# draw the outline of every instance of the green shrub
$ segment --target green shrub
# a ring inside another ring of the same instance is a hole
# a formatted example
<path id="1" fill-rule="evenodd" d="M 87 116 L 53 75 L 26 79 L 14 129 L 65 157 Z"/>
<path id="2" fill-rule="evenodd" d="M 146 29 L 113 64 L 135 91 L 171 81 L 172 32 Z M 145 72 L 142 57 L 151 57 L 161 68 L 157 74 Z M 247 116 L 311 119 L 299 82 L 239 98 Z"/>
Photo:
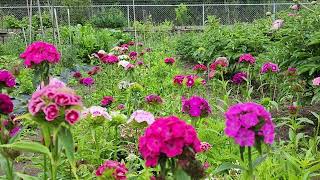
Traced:
<path id="1" fill-rule="evenodd" d="M 95 27 L 102 28 L 121 28 L 126 26 L 127 20 L 123 13 L 120 9 L 116 8 L 110 8 L 110 9 L 104 12 L 100 13 L 92 18 L 92 23 Z"/>

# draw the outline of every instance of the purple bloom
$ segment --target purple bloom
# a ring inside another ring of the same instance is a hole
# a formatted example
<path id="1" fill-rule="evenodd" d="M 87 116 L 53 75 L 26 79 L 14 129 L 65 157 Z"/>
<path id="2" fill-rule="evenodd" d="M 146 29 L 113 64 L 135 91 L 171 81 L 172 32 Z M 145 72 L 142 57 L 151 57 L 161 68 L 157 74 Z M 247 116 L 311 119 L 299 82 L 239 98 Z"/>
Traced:
<path id="1" fill-rule="evenodd" d="M 226 122 L 225 134 L 229 137 L 234 138 L 236 143 L 243 147 L 248 146 L 250 147 L 255 145 L 255 141 L 256 141 L 255 137 L 259 136 L 263 138 L 265 144 L 272 144 L 274 140 L 274 125 L 272 121 L 271 115 L 262 105 L 251 102 L 246 103 L 239 103 L 235 105 L 231 106 L 225 114 Z"/>
<path id="2" fill-rule="evenodd" d="M 233 76 L 231 82 L 232 80 L 232 83 L 236 84 L 240 84 L 244 82 L 247 78 L 247 73 L 245 72 L 239 72 L 237 73 Z"/>
<path id="3" fill-rule="evenodd" d="M 151 94 L 145 97 L 145 101 L 149 104 L 161 104 L 163 102 L 160 96 L 159 96 L 155 94 Z"/>
<path id="4" fill-rule="evenodd" d="M 203 117 L 207 116 L 212 112 L 209 104 L 205 99 L 198 96 L 193 96 L 189 99 L 184 99 L 186 98 L 182 97 L 182 112 L 187 113 L 192 117 Z"/>
<path id="5" fill-rule="evenodd" d="M 2 84 L 10 88 L 15 86 L 16 84 L 15 78 L 12 74 L 12 73 L 6 70 L 0 70 L 0 85 Z"/>
<path id="6" fill-rule="evenodd" d="M 86 86 L 90 86 L 94 84 L 94 79 L 91 77 L 87 77 L 85 78 L 81 78 L 80 80 L 80 84 L 82 84 Z"/>
<path id="7" fill-rule="evenodd" d="M 270 72 L 279 72 L 279 68 L 278 65 L 270 62 L 268 62 L 264 64 L 263 65 L 261 68 L 261 72 L 262 74 Z"/>
<path id="8" fill-rule="evenodd" d="M 244 55 L 240 56 L 239 61 L 239 63 L 244 62 L 246 62 L 250 64 L 254 64 L 256 60 L 255 57 L 248 53 L 249 54 L 242 54 Z"/>

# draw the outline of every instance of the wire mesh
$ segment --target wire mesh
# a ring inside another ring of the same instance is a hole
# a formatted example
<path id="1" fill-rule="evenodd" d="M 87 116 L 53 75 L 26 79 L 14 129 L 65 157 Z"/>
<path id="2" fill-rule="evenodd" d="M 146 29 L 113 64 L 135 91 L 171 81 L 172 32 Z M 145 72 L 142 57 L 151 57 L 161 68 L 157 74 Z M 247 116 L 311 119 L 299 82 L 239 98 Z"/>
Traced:
<path id="1" fill-rule="evenodd" d="M 121 15 L 126 21 L 126 26 L 131 26 L 135 16 L 135 21 L 143 21 L 150 20 L 154 23 L 158 24 L 167 21 L 172 21 L 175 25 L 192 26 L 202 26 L 207 19 L 208 16 L 216 16 L 221 22 L 221 24 L 233 24 L 239 22 L 251 22 L 257 19 L 265 17 L 266 12 L 271 12 L 276 13 L 289 8 L 291 4 L 289 3 L 280 3 L 276 4 L 191 4 L 187 5 L 188 9 L 182 24 L 177 22 L 175 9 L 180 6 L 176 5 L 136 5 L 134 8 L 132 4 L 128 5 L 96 5 L 81 7 L 71 7 L 59 6 L 53 7 L 56 9 L 59 23 L 59 25 L 68 25 L 68 8 L 70 12 L 71 25 L 81 24 L 91 21 L 93 17 L 102 16 L 110 12 L 109 10 L 113 8 L 121 11 Z M 28 17 L 28 8 L 25 6 L 17 6 L 13 7 L 0 7 L 0 26 L 4 27 L 4 19 L 8 16 L 12 16 L 20 20 L 24 18 Z M 52 11 L 52 6 L 41 6 L 41 12 L 50 14 Z M 35 5 L 32 9 L 32 14 L 34 15 L 38 14 L 38 7 Z"/>

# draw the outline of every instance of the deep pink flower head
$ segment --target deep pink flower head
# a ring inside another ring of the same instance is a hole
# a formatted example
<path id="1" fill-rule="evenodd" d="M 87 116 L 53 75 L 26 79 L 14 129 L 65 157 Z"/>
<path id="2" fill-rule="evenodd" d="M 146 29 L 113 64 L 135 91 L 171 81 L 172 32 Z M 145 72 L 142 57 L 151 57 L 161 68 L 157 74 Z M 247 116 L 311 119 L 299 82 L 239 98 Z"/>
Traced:
<path id="1" fill-rule="evenodd" d="M 75 91 L 65 86 L 64 83 L 54 83 L 50 82 L 48 86 L 45 86 L 33 93 L 33 94 L 28 104 L 28 109 L 31 115 L 43 117 L 44 116 L 47 121 L 54 121 L 60 117 L 65 119 L 68 123 L 72 125 L 80 119 L 80 112 L 79 112 L 82 108 L 82 104 L 81 97 L 76 95 Z M 65 117 L 62 116 L 65 115 Z"/>
<path id="2" fill-rule="evenodd" d="M 171 57 L 167 58 L 166 57 L 164 61 L 166 64 L 170 64 L 171 65 L 175 63 L 175 59 Z"/>
<path id="3" fill-rule="evenodd" d="M 265 62 L 261 68 L 261 71 L 259 71 L 263 74 L 270 72 L 276 73 L 274 72 L 279 72 L 280 70 L 277 64 L 271 63 L 272 62 L 267 62 L 266 64 Z"/>
<path id="4" fill-rule="evenodd" d="M 7 115 L 13 112 L 13 107 L 14 107 L 12 102 L 9 96 L 5 94 L 1 94 L 0 92 L 0 114 L 4 114 Z"/>
<path id="5" fill-rule="evenodd" d="M 320 86 L 320 77 L 316 77 L 318 78 L 313 79 L 312 84 L 315 86 Z"/>
<path id="6" fill-rule="evenodd" d="M 206 142 L 201 142 L 201 146 L 200 149 L 201 147 L 201 152 L 205 152 L 209 151 L 212 147 L 212 145 Z"/>
<path id="7" fill-rule="evenodd" d="M 176 75 L 173 80 L 173 83 L 178 85 L 182 85 L 185 78 L 185 76 L 183 75 Z"/>
<path id="8" fill-rule="evenodd" d="M 145 101 L 149 104 L 161 104 L 163 102 L 160 96 L 155 94 L 151 94 L 145 97 Z"/>
<path id="9" fill-rule="evenodd" d="M 190 125 L 189 125 L 184 121 L 174 116 L 166 117 L 159 118 L 152 124 L 146 129 L 144 135 L 139 138 L 139 150 L 142 156 L 146 161 L 146 166 L 151 167 L 157 166 L 160 155 L 169 158 L 173 158 L 177 156 L 182 154 L 184 147 L 191 147 L 196 153 L 201 151 L 200 147 L 201 143 L 197 136 L 196 130 Z"/>
<path id="10" fill-rule="evenodd" d="M 129 42 L 128 43 L 129 46 L 134 46 L 135 44 L 135 42 L 133 41 L 131 41 Z"/>
<path id="11" fill-rule="evenodd" d="M 193 96 L 189 99 L 184 99 L 186 98 L 182 97 L 182 111 L 183 113 L 187 113 L 192 117 L 203 117 L 207 116 L 212 112 L 211 108 L 209 104 L 205 99 L 198 96 Z"/>
<path id="12" fill-rule="evenodd" d="M 110 106 L 114 101 L 114 98 L 111 96 L 104 96 L 102 100 L 101 101 L 101 106 L 106 107 Z"/>
<path id="13" fill-rule="evenodd" d="M 77 71 L 78 72 L 73 73 L 73 77 L 77 79 L 78 79 L 82 78 L 82 74 L 81 73 Z"/>
<path id="14" fill-rule="evenodd" d="M 239 103 L 230 107 L 225 114 L 226 122 L 225 134 L 229 137 L 234 138 L 236 143 L 243 147 L 245 146 L 250 147 L 255 145 L 256 141 L 263 139 L 264 143 L 268 144 L 272 144 L 274 140 L 275 133 L 274 132 L 275 126 L 272 121 L 271 114 L 261 105 L 256 103 L 250 102 L 245 103 Z"/>
<path id="15" fill-rule="evenodd" d="M 115 64 L 119 62 L 119 58 L 116 56 L 112 54 L 108 54 L 106 55 L 105 55 L 101 58 L 100 59 L 103 63 L 108 64 Z"/>
<path id="16" fill-rule="evenodd" d="M 141 66 L 145 63 L 142 61 L 137 61 L 137 65 L 140 66 Z"/>
<path id="17" fill-rule="evenodd" d="M 19 57 L 25 60 L 24 63 L 26 67 L 30 68 L 34 65 L 37 65 L 45 61 L 51 64 L 55 64 L 59 62 L 61 57 L 60 54 L 57 49 L 54 45 L 49 43 L 38 41 L 39 42 L 35 42 L 29 45 L 25 51 Z"/>
<path id="18" fill-rule="evenodd" d="M 133 51 L 129 53 L 129 56 L 132 60 L 136 60 L 138 56 L 138 53 L 134 51 Z"/>
<path id="19" fill-rule="evenodd" d="M 227 58 L 225 57 L 218 57 L 210 66 L 209 78 L 213 78 L 216 73 L 216 72 L 218 69 L 219 68 L 225 68 L 229 66 L 229 62 Z"/>
<path id="20" fill-rule="evenodd" d="M 297 69 L 292 67 L 289 67 L 287 71 L 287 75 L 289 76 L 293 76 L 297 75 Z"/>
<path id="21" fill-rule="evenodd" d="M 201 73 L 207 71 L 207 67 L 203 64 L 198 64 L 194 66 L 193 69 L 195 71 L 199 73 Z"/>
<path id="22" fill-rule="evenodd" d="M 12 73 L 8 71 L 3 69 L 4 70 L 0 70 L 0 88 L 2 84 L 3 85 L 10 88 L 15 86 L 16 84 L 15 78 L 12 74 Z"/>
<path id="23" fill-rule="evenodd" d="M 254 64 L 256 61 L 255 57 L 248 53 L 249 54 L 244 54 L 240 56 L 239 61 L 239 63 L 246 62 L 250 64 Z"/>
<path id="24" fill-rule="evenodd" d="M 186 86 L 189 88 L 193 87 L 195 83 L 195 79 L 194 76 L 190 75 L 188 76 L 186 76 Z"/>
<path id="25" fill-rule="evenodd" d="M 232 80 L 232 83 L 236 84 L 240 84 L 244 82 L 247 78 L 247 73 L 245 72 L 239 72 L 234 75 L 233 76 L 231 82 Z"/>
<path id="26" fill-rule="evenodd" d="M 21 130 L 21 125 L 19 121 L 16 121 L 14 120 L 15 116 L 11 115 L 13 116 L 8 117 L 8 119 L 3 121 L 2 120 L 2 124 L 0 124 L 0 131 L 1 133 L 3 127 L 4 128 L 8 131 L 8 134 L 11 138 L 17 135 Z"/>
<path id="27" fill-rule="evenodd" d="M 79 82 L 81 82 L 79 83 L 85 86 L 89 86 L 93 85 L 95 81 L 94 80 L 92 77 L 87 77 L 85 78 L 81 78 Z"/>
<path id="28" fill-rule="evenodd" d="M 105 177 L 106 179 L 110 179 L 114 178 L 116 180 L 126 180 L 126 174 L 128 173 L 128 169 L 126 168 L 125 164 L 117 162 L 118 161 L 107 160 L 106 162 L 99 167 L 96 171 L 96 176 L 103 176 L 105 171 L 108 170 L 112 170 L 112 177 Z"/>

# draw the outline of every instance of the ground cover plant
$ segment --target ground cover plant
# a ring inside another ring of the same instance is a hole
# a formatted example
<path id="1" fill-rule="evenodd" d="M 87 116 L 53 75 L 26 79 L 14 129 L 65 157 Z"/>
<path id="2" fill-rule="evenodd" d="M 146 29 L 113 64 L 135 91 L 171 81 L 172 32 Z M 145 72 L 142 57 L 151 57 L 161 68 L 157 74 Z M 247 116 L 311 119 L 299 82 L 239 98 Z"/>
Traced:
<path id="1" fill-rule="evenodd" d="M 320 45 L 319 37 L 320 6 L 315 3 L 309 6 L 295 2 L 289 10 L 276 16 L 268 12 L 265 18 L 250 24 L 236 24 L 232 26 L 221 26 L 216 18 L 210 17 L 203 33 L 174 34 L 167 30 L 172 28 L 172 23 L 166 22 L 160 25 L 155 25 L 148 21 L 144 23 L 134 22 L 140 33 L 135 37 L 120 30 L 98 29 L 89 24 L 61 28 L 61 37 L 60 42 L 54 40 L 49 30 L 45 35 L 34 35 L 32 43 L 26 45 L 23 36 L 18 35 L 0 46 L 0 175 L 2 179 L 118 179 L 154 179 L 158 180 L 171 179 L 185 180 L 192 179 L 316 179 L 320 177 L 319 131 L 320 127 L 320 73 L 319 69 Z M 104 19 L 96 18 L 96 23 L 103 23 Z"/>

